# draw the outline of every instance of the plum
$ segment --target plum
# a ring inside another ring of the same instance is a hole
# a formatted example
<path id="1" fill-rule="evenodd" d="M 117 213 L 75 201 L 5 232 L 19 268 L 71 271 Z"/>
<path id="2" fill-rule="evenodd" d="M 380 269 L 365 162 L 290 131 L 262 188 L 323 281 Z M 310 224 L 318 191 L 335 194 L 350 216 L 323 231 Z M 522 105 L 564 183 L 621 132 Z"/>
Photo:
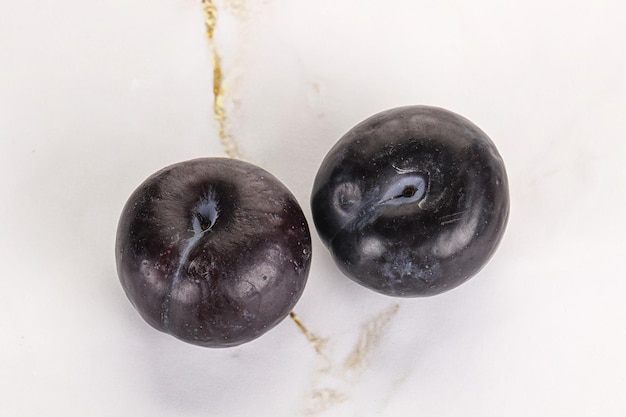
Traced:
<path id="1" fill-rule="evenodd" d="M 504 233 L 509 213 L 508 181 L 503 161 L 494 144 L 483 131 L 466 119 L 448 110 L 426 106 L 406 106 L 383 111 L 363 121 L 348 132 L 337 142 L 324 159 L 315 178 L 311 199 L 313 219 L 320 236 L 340 269 L 351 279 L 371 289 L 390 296 L 412 297 L 433 295 L 455 288 L 477 273 L 493 255 Z"/>
<path id="2" fill-rule="evenodd" d="M 253 340 L 271 329 L 289 314 L 304 290 L 311 263 L 311 237 L 305 216 L 293 195 L 279 180 L 261 168 L 239 160 L 224 158 L 202 158 L 171 165 L 152 175 L 132 193 L 122 212 L 118 227 L 115 251 L 118 275 L 127 296 L 143 318 L 155 328 L 190 343 L 208 347 L 225 347 L 234 346 Z"/>

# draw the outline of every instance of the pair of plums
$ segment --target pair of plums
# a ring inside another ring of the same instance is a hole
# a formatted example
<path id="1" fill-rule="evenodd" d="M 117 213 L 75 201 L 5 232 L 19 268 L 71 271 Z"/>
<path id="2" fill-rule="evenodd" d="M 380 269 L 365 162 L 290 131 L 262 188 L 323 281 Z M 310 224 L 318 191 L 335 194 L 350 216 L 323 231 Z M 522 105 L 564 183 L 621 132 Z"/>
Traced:
<path id="1" fill-rule="evenodd" d="M 504 164 L 493 142 L 478 127 L 459 115 L 443 109 L 424 106 L 408 106 L 384 111 L 363 121 L 343 136 L 325 157 L 314 181 L 311 202 L 313 218 L 317 231 L 343 273 L 364 286 L 389 296 L 412 297 L 433 295 L 455 288 L 477 273 L 493 255 L 504 233 L 509 211 L 509 189 Z M 303 292 L 311 264 L 311 238 L 306 218 L 294 196 L 279 180 L 261 168 L 239 160 L 223 158 L 202 158 L 176 164 L 158 171 L 136 189 L 123 209 L 117 232 L 116 259 L 119 278 L 130 301 L 150 325 L 187 342 L 208 347 L 233 347 L 261 336 L 287 316 Z"/>

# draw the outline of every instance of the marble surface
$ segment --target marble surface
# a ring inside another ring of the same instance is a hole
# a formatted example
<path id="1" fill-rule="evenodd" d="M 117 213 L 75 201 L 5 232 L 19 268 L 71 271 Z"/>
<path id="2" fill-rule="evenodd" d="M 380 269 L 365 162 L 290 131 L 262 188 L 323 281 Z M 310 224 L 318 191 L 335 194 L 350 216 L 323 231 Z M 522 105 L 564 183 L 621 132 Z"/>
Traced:
<path id="1" fill-rule="evenodd" d="M 607 0 L 575 4 L 563 1 L 371 1 L 215 0 L 217 21 L 212 46 L 206 36 L 200 0 L 18 1 L 0 0 L 0 291 L 3 303 L 0 318 L 0 415 L 7 416 L 360 416 L 623 416 L 626 411 L 626 279 L 623 264 L 625 250 L 626 158 L 626 29 L 624 4 Z M 314 233 L 314 259 L 307 287 L 294 312 L 320 341 L 315 347 L 289 318 L 258 340 L 237 348 L 213 350 L 186 345 L 147 326 L 129 304 L 116 277 L 113 250 L 116 225 L 122 206 L 134 188 L 151 173 L 170 163 L 201 156 L 225 155 L 213 109 L 213 46 L 221 56 L 224 129 L 244 158 L 271 171 L 293 190 L 310 220 L 309 197 L 314 175 L 325 153 L 344 132 L 373 113 L 404 104 L 428 104 L 447 108 L 470 118 L 494 139 L 508 167 L 512 204 L 509 228 L 495 257 L 479 275 L 454 291 L 426 299 L 394 299 L 373 293 L 342 277 Z"/>

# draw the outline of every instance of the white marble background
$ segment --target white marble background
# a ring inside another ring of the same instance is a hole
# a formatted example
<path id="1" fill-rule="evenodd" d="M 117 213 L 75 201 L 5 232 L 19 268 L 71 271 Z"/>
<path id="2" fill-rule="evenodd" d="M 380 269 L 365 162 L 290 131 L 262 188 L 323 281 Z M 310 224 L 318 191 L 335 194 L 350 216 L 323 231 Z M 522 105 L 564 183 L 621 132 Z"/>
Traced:
<path id="1" fill-rule="evenodd" d="M 132 190 L 151 173 L 170 163 L 206 155 L 224 155 L 212 114 L 212 61 L 199 0 L 18 1 L 0 0 L 0 361 L 0 416 L 359 416 L 626 416 L 626 275 L 624 271 L 626 183 L 626 9 L 623 2 L 604 0 L 574 3 L 561 0 L 464 1 L 276 0 L 216 0 L 219 19 L 214 41 L 223 60 L 227 128 L 245 158 L 273 172 L 295 192 L 310 220 L 309 195 L 316 169 L 330 146 L 348 129 L 371 114 L 402 104 L 430 104 L 448 108 L 470 118 L 493 138 L 507 163 L 513 208 L 507 233 L 493 261 L 474 279 L 447 294 L 425 299 L 394 299 L 371 292 L 343 278 L 314 233 L 314 259 L 308 286 L 295 311 L 313 333 L 326 340 L 319 355 L 290 319 L 251 344 L 215 351 L 185 344 L 146 326 L 127 300 L 116 277 L 112 247 L 120 209 Z"/>

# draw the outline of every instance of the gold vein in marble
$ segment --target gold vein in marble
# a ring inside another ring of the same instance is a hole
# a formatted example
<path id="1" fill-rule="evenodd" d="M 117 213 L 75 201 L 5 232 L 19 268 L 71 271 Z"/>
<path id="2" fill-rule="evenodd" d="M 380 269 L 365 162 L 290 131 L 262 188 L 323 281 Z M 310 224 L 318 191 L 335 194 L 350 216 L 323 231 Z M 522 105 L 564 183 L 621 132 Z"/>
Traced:
<path id="1" fill-rule="evenodd" d="M 298 317 L 292 310 L 289 314 L 289 316 L 302 332 L 318 354 L 323 355 L 323 347 L 325 343 L 325 339 L 322 339 L 311 333 Z"/>
<path id="2" fill-rule="evenodd" d="M 306 410 L 306 415 L 311 416 L 319 415 L 321 413 L 349 399 L 347 395 L 339 391 L 332 389 L 325 388 L 314 390 L 311 394 L 311 398 L 314 403 L 315 408 L 310 408 Z"/>
<path id="3" fill-rule="evenodd" d="M 363 327 L 356 344 L 352 351 L 347 357 L 344 362 L 344 368 L 347 370 L 354 370 L 359 368 L 366 362 L 367 358 L 379 345 L 392 319 L 399 310 L 399 305 L 395 304 L 386 310 L 382 312 L 366 323 Z"/>
<path id="4" fill-rule="evenodd" d="M 400 308 L 399 304 L 393 304 L 363 324 L 355 345 L 343 361 L 335 362 L 332 353 L 332 341 L 329 341 L 329 346 L 320 357 L 327 363 L 312 374 L 311 389 L 306 398 L 307 405 L 304 411 L 305 416 L 317 416 L 351 398 L 354 389 L 360 382 L 369 360 L 378 350 L 384 337 L 388 330 L 392 320 Z M 399 386 L 406 379 L 406 375 L 398 382 Z"/>
<path id="5" fill-rule="evenodd" d="M 213 110 L 213 115 L 218 124 L 218 134 L 227 156 L 232 158 L 241 159 L 237 146 L 234 140 L 228 133 L 227 127 L 228 123 L 227 112 L 224 105 L 225 97 L 224 81 L 221 60 L 214 38 L 215 31 L 217 24 L 217 10 L 214 0 L 202 0 L 202 4 L 205 16 L 205 21 L 206 33 L 210 46 L 214 65 L 213 72 L 213 93 L 214 97 Z"/>

